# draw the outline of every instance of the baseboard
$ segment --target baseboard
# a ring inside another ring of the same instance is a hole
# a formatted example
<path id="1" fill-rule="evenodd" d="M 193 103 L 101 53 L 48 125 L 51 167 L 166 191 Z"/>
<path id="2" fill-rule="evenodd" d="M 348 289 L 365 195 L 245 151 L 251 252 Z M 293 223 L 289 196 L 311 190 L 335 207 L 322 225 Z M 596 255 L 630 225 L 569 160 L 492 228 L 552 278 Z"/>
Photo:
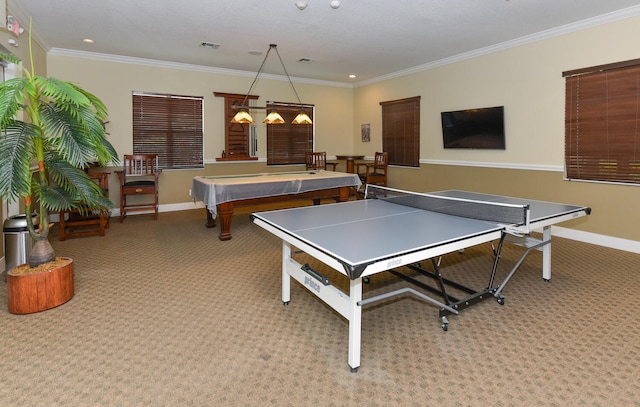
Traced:
<path id="1" fill-rule="evenodd" d="M 636 241 L 632 240 L 619 238 L 603 235 L 556 226 L 552 226 L 552 235 L 560 237 L 611 248 L 640 254 L 640 241 Z"/>
<path id="2" fill-rule="evenodd" d="M 158 206 L 158 212 L 162 213 L 187 210 L 202 209 L 206 207 L 200 200 L 195 202 L 190 202 L 170 204 L 162 204 Z M 148 211 L 144 211 L 134 212 L 127 215 L 128 216 L 133 216 L 154 213 L 150 210 Z M 120 216 L 120 212 L 119 208 L 114 208 L 111 212 L 111 217 L 116 217 Z"/>

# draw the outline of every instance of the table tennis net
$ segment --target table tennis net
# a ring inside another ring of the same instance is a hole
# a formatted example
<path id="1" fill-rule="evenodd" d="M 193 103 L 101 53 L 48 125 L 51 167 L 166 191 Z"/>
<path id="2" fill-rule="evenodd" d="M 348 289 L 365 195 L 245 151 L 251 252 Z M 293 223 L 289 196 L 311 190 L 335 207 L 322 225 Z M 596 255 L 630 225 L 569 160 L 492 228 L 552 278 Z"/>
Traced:
<path id="1" fill-rule="evenodd" d="M 383 200 L 410 207 L 462 217 L 494 222 L 502 225 L 522 227 L 528 232 L 529 226 L 529 206 L 509 204 L 487 201 L 483 201 L 405 191 L 368 184 L 366 189 L 365 198 Z"/>

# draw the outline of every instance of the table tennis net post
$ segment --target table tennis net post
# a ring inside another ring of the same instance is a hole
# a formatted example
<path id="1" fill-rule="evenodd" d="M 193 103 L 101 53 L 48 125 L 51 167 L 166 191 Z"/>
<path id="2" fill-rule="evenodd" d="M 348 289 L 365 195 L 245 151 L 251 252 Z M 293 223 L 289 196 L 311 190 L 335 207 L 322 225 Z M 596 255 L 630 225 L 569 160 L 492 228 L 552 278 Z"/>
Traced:
<path id="1" fill-rule="evenodd" d="M 368 184 L 365 193 L 365 199 L 378 199 L 387 201 L 397 204 L 430 211 L 479 220 L 494 222 L 504 226 L 508 232 L 519 233 L 529 233 L 530 210 L 528 205 L 510 204 L 488 201 L 483 201 L 399 190 L 387 187 L 372 185 Z"/>

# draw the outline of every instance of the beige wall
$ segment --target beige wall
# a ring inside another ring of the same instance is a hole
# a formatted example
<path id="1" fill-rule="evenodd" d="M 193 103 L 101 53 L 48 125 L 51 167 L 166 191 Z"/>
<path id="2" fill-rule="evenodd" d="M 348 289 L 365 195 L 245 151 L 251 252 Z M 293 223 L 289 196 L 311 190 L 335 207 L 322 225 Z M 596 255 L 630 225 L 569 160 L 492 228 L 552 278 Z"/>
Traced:
<path id="1" fill-rule="evenodd" d="M 579 204 L 591 206 L 594 212 L 590 217 L 562 225 L 588 232 L 640 242 L 640 210 L 640 187 L 634 186 L 563 181 L 564 127 L 564 71 L 590 66 L 638 58 L 637 40 L 640 36 L 640 16 L 453 63 L 355 89 L 354 127 L 358 128 L 361 123 L 371 123 L 371 143 L 362 143 L 354 130 L 354 150 L 370 155 L 381 147 L 381 119 L 379 102 L 421 95 L 421 169 L 390 168 L 390 184 L 395 187 L 422 191 L 455 188 Z M 440 111 L 505 105 L 506 151 L 457 150 L 443 150 L 440 117 Z"/>
<path id="2" fill-rule="evenodd" d="M 131 95 L 133 90 L 138 91 L 200 96 L 204 96 L 204 158 L 209 164 L 205 170 L 182 170 L 166 171 L 161 175 L 160 204 L 173 204 L 187 202 L 189 189 L 194 175 L 213 174 L 246 173 L 268 171 L 264 162 L 252 163 L 215 163 L 215 158 L 220 156 L 224 146 L 224 98 L 214 96 L 212 92 L 246 93 L 254 77 L 225 75 L 190 66 L 160 67 L 123 62 L 99 60 L 50 54 L 48 58 L 49 76 L 76 82 L 102 99 L 109 109 L 109 122 L 106 129 L 110 134 L 109 138 L 120 155 L 132 152 L 132 116 Z M 315 104 L 316 149 L 332 155 L 352 151 L 353 104 L 352 89 L 346 86 L 332 86 L 321 84 L 295 83 L 296 89 L 303 102 Z M 288 82 L 261 77 L 252 93 L 260 95 L 259 104 L 263 106 L 267 100 L 294 101 L 295 96 Z M 266 125 L 261 123 L 264 113 L 259 111 L 255 114 L 258 132 L 259 158 L 266 161 Z M 115 203 L 119 202 L 119 191 L 115 188 L 110 188 L 110 197 Z M 112 174 L 109 185 L 117 185 L 117 177 Z"/>
<path id="3" fill-rule="evenodd" d="M 444 65 L 413 74 L 357 88 L 354 92 L 354 149 L 370 156 L 381 147 L 381 102 L 421 95 L 421 160 L 431 160 L 501 163 L 519 165 L 526 164 L 538 166 L 562 166 L 564 149 L 564 84 L 563 71 L 595 65 L 638 58 L 638 40 L 640 36 L 640 16 L 612 23 Z M 505 151 L 443 150 L 440 116 L 441 111 L 505 105 L 505 126 L 507 147 Z M 371 123 L 371 143 L 361 143 L 359 135 L 359 126 L 363 123 Z"/>
<path id="4" fill-rule="evenodd" d="M 589 66 L 637 58 L 637 40 L 640 36 L 640 16 L 442 65 L 408 75 L 354 88 L 335 84 L 295 83 L 303 102 L 316 104 L 316 148 L 332 155 L 354 152 L 371 156 L 382 147 L 380 102 L 421 95 L 421 165 L 420 169 L 390 168 L 390 186 L 418 190 L 458 188 L 589 205 L 594 209 L 593 216 L 564 225 L 582 231 L 640 242 L 640 233 L 634 225 L 640 224 L 640 215 L 636 209 L 640 200 L 639 187 L 563 181 L 564 117 L 564 86 L 563 71 Z M 224 74 L 186 66 L 162 67 L 130 63 L 126 61 L 102 61 L 69 56 L 48 54 L 48 75 L 75 81 L 104 100 L 110 110 L 109 136 L 120 154 L 131 152 L 131 91 L 140 91 L 205 96 L 205 171 L 167 171 L 163 174 L 160 201 L 164 205 L 187 203 L 192 176 L 202 174 L 225 174 L 283 170 L 265 166 L 265 125 L 258 125 L 260 163 L 217 163 L 213 161 L 224 147 L 223 99 L 213 97 L 213 92 L 245 93 L 253 78 Z M 440 111 L 504 105 L 506 117 L 507 149 L 503 151 L 477 151 L 443 150 L 441 140 Z M 260 105 L 266 100 L 292 100 L 291 90 L 286 82 L 262 78 L 254 94 L 260 94 Z M 360 125 L 364 123 L 371 123 L 371 143 L 360 141 Z M 111 188 L 111 199 L 118 202 L 117 189 Z"/>
<path id="5" fill-rule="evenodd" d="M 15 55 L 22 60 L 25 68 L 31 70 L 31 65 L 29 61 L 29 42 L 28 27 L 26 31 L 18 38 L 7 32 L 6 29 L 0 29 L 0 44 L 11 53 Z M 35 69 L 35 74 L 42 76 L 47 76 L 46 53 L 36 41 L 33 41 L 33 53 Z M 16 47 L 9 45 L 9 39 L 13 39 L 18 43 L 18 47 Z"/>
<path id="6" fill-rule="evenodd" d="M 109 122 L 107 129 L 111 134 L 110 139 L 120 154 L 130 153 L 132 149 L 132 118 L 131 97 L 132 91 L 138 91 L 198 96 L 204 96 L 204 157 L 206 162 L 220 156 L 224 146 L 224 98 L 214 96 L 212 92 L 220 92 L 244 94 L 254 78 L 245 76 L 224 75 L 191 66 L 159 67 L 131 63 L 89 59 L 49 54 L 48 59 L 49 75 L 78 83 L 101 98 L 109 108 Z M 352 114 L 352 90 L 345 86 L 339 87 L 295 83 L 296 89 L 304 102 L 316 104 L 315 132 L 318 136 L 317 147 L 333 155 L 346 142 L 351 144 Z M 260 95 L 259 104 L 264 106 L 266 100 L 295 101 L 295 96 L 288 82 L 267 79 L 262 76 L 252 94 Z M 260 123 L 265 113 L 258 110 L 256 117 L 259 139 L 259 155 L 266 158 L 265 141 L 266 125 Z"/>

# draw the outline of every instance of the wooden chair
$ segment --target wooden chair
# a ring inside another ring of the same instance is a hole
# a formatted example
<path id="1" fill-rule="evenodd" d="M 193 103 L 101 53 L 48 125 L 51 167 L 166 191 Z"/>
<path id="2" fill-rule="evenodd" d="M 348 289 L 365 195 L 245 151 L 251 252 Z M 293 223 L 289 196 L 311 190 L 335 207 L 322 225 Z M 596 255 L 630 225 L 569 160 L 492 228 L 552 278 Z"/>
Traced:
<path id="1" fill-rule="evenodd" d="M 155 154 L 138 154 L 134 155 L 124 155 L 123 170 L 117 172 L 120 182 L 120 223 L 122 223 L 128 212 L 145 211 L 153 210 L 154 214 L 154 220 L 158 219 L 158 178 L 161 172 L 158 163 L 158 156 Z M 142 201 L 134 197 L 134 202 L 128 202 L 128 195 L 152 195 L 154 200 L 147 200 Z"/>
<path id="2" fill-rule="evenodd" d="M 371 184 L 383 186 L 387 185 L 388 152 L 375 152 L 374 162 L 362 162 L 356 164 L 357 168 L 356 171 L 363 184 Z"/>
<path id="3" fill-rule="evenodd" d="M 105 236 L 105 230 L 109 225 L 110 213 L 108 209 L 91 209 L 87 208 L 85 213 L 81 213 L 77 210 L 63 210 L 59 212 L 59 240 L 63 241 L 70 237 Z M 109 172 L 88 172 L 89 177 L 97 183 L 103 191 L 104 195 L 108 197 L 108 180 Z"/>
<path id="4" fill-rule="evenodd" d="M 327 169 L 327 166 L 332 166 L 331 170 L 334 172 L 338 163 L 326 162 L 326 152 L 305 152 L 306 164 L 306 169 L 309 170 Z"/>

